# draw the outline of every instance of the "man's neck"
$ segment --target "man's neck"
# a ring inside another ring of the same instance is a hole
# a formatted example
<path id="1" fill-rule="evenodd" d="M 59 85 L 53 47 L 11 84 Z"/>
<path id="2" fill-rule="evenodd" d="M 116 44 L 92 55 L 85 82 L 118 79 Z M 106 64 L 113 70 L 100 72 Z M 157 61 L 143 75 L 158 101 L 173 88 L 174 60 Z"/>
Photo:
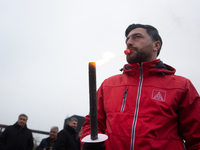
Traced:
<path id="1" fill-rule="evenodd" d="M 50 138 L 51 143 L 52 142 L 56 141 L 56 139 L 52 139 Z"/>
<path id="2" fill-rule="evenodd" d="M 22 129 L 26 126 L 21 126 L 18 124 L 17 124 L 21 130 Z"/>

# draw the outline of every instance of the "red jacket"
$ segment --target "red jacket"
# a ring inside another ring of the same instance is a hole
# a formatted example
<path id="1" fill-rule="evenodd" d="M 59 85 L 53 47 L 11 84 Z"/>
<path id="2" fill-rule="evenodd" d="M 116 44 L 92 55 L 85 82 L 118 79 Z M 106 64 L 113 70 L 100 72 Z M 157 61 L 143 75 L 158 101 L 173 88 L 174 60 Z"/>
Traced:
<path id="1" fill-rule="evenodd" d="M 159 59 L 149 62 L 143 62 L 140 68 L 139 64 L 125 65 L 124 68 L 123 74 L 117 75 L 109 78 L 104 81 L 98 90 L 97 95 L 98 121 L 98 132 L 107 134 L 109 139 L 105 141 L 106 150 L 151 150 L 155 149 L 158 150 L 185 150 L 183 149 L 195 150 L 200 149 L 200 97 L 190 80 L 183 77 L 174 75 L 175 69 L 163 63 Z M 83 126 L 83 134 L 82 138 L 90 133 L 90 117 L 88 114 L 85 118 L 86 120 Z"/>

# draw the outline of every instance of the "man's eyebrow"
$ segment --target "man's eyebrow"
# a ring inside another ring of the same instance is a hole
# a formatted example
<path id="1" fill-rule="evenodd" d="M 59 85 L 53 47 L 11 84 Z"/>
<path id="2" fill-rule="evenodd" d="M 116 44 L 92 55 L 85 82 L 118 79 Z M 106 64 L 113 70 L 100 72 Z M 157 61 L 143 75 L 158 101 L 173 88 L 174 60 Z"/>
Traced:
<path id="1" fill-rule="evenodd" d="M 140 33 L 135 33 L 131 35 L 130 36 L 143 35 Z"/>

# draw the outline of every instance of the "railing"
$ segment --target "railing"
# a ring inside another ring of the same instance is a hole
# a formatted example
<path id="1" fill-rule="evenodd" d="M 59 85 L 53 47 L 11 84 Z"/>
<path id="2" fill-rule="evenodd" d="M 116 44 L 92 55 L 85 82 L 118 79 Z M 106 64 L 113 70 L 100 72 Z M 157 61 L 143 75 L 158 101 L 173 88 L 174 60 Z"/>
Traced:
<path id="1" fill-rule="evenodd" d="M 38 130 L 30 129 L 33 133 L 44 134 L 49 135 L 49 132 L 43 131 Z M 0 124 L 0 133 L 4 132 L 3 131 L 3 127 L 4 128 L 8 127 L 8 125 Z"/>

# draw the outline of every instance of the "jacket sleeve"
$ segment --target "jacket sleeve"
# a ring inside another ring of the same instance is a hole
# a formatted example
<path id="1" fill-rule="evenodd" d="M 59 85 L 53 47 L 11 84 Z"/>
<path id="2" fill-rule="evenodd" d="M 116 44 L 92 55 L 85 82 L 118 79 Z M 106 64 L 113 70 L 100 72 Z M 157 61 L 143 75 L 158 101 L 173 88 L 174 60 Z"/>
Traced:
<path id="1" fill-rule="evenodd" d="M 101 85 L 97 92 L 97 106 L 98 122 L 98 133 L 105 133 L 106 125 L 106 120 L 104 108 L 104 104 L 102 103 L 104 103 L 103 94 L 103 88 L 102 88 L 103 86 Z M 81 137 L 81 141 L 85 136 L 90 135 L 90 114 L 88 114 L 85 118 L 85 123 L 83 125 L 83 133 Z"/>
<path id="2" fill-rule="evenodd" d="M 185 141 L 185 145 L 187 150 L 199 150 L 200 148 L 200 99 L 199 95 L 196 90 L 192 83 L 187 79 L 186 82 L 185 86 L 185 90 L 183 93 L 183 95 L 181 101 L 179 105 L 178 111 L 179 115 L 179 132 L 181 136 Z"/>
<path id="3" fill-rule="evenodd" d="M 1 136 L 0 134 L 0 150 L 5 150 L 6 149 L 5 145 L 7 138 L 7 128 L 3 131 L 5 132 L 2 132 Z"/>

